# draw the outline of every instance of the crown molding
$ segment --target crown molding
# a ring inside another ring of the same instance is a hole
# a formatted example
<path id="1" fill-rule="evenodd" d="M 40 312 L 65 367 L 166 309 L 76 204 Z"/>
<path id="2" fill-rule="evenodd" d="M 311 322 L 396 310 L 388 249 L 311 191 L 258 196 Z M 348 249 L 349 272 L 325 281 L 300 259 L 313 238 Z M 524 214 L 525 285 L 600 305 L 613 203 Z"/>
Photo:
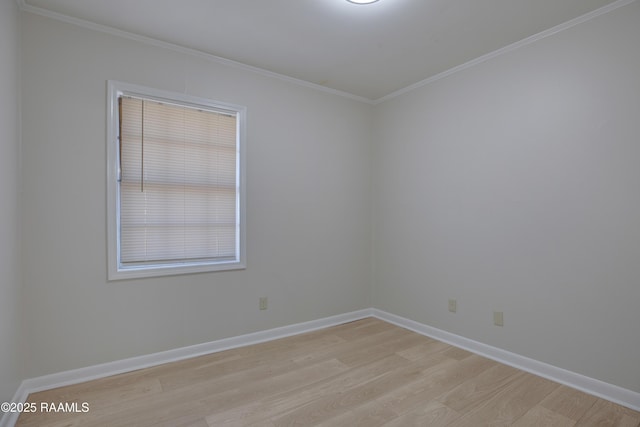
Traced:
<path id="1" fill-rule="evenodd" d="M 546 30 L 476 58 L 393 92 L 375 100 L 313 83 L 242 63 L 194 49 L 125 31 L 62 14 L 26 4 L 26 0 L 16 0 L 21 10 L 82 27 L 151 45 L 202 58 L 216 63 L 233 67 L 320 91 L 372 105 L 376 105 L 475 66 L 504 54 L 508 53 L 588 21 L 622 7 L 639 0 L 618 0 L 600 8 Z"/>
<path id="2" fill-rule="evenodd" d="M 442 79 L 459 72 L 473 67 L 494 58 L 521 48 L 558 33 L 588 21 L 622 7 L 638 1 L 639 0 L 618 0 L 610 4 L 541 32 L 506 46 L 444 71 L 414 84 L 410 85 L 377 99 L 372 102 L 376 105 Z"/>
<path id="3" fill-rule="evenodd" d="M 30 5 L 23 0 L 17 0 L 21 11 L 31 13 L 88 29 L 112 35 L 153 46 L 196 57 L 212 62 L 265 76 L 326 93 L 368 104 L 373 104 L 374 100 L 349 93 L 285 75 L 218 56 L 199 50 L 144 36 L 78 18 L 73 17 Z"/>

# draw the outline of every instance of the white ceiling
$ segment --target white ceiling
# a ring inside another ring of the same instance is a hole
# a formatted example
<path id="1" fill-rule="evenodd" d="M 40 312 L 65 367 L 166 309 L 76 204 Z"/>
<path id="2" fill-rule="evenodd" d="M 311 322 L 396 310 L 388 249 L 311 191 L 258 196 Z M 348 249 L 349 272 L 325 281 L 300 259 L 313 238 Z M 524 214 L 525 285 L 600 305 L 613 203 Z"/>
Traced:
<path id="1" fill-rule="evenodd" d="M 372 100 L 377 99 L 459 65 L 613 3 L 615 0 L 381 0 L 370 5 L 355 5 L 343 0 L 26 0 L 26 10 L 50 11 L 186 47 Z"/>

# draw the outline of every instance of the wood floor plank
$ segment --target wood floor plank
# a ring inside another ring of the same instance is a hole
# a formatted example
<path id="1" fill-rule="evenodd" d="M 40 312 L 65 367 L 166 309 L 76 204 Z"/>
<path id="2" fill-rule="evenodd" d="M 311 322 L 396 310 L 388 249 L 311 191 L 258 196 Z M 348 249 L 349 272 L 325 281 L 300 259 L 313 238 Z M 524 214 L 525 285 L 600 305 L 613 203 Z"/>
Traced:
<path id="1" fill-rule="evenodd" d="M 559 386 L 551 381 L 522 372 L 517 374 L 518 378 L 496 392 L 491 394 L 489 398 L 451 424 L 454 427 L 474 425 L 479 426 L 510 426 L 530 409 L 538 404 L 548 395 Z"/>
<path id="2" fill-rule="evenodd" d="M 272 421 L 277 427 L 284 426 L 303 425 L 308 426 L 315 425 L 327 419 L 347 411 L 353 407 L 357 407 L 367 401 L 375 399 L 400 387 L 420 378 L 429 361 L 419 361 L 415 362 L 408 362 L 406 366 L 400 367 L 364 383 L 351 388 L 339 390 L 322 398 L 314 400 Z"/>
<path id="3" fill-rule="evenodd" d="M 578 420 L 577 425 L 586 427 L 599 426 L 636 427 L 640 426 L 640 413 L 628 409 L 614 403 L 598 399 L 590 409 Z"/>
<path id="4" fill-rule="evenodd" d="M 273 351 L 266 351 L 261 354 L 252 354 L 213 363 L 198 363 L 192 366 L 164 373 L 158 376 L 164 390 L 169 390 L 186 386 L 190 386 L 198 382 L 219 381 L 230 374 L 245 373 L 240 377 L 236 375 L 238 381 L 256 380 L 286 372 L 292 369 L 292 359 L 311 352 L 345 342 L 343 339 L 333 335 L 324 335 L 319 337 L 314 341 L 306 342 L 301 346 L 291 346 L 284 348 L 279 352 Z M 226 383 L 221 383 L 229 387 L 233 386 Z"/>
<path id="5" fill-rule="evenodd" d="M 363 348 L 349 351 L 337 356 L 337 359 L 349 366 L 355 367 L 387 356 L 399 352 L 399 351 L 413 346 L 421 341 L 421 337 L 416 334 L 410 332 L 396 338 L 387 340 L 383 342 Z"/>
<path id="6" fill-rule="evenodd" d="M 327 346 L 314 352 L 308 352 L 292 359 L 299 364 L 305 364 L 316 363 L 319 361 L 340 357 L 342 355 L 365 348 L 371 348 L 371 346 L 379 345 L 391 339 L 398 339 L 399 337 L 408 335 L 409 331 L 404 330 L 400 334 L 396 326 L 395 329 L 386 329 L 371 334 L 359 336 L 342 344 L 331 346 Z"/>
<path id="7" fill-rule="evenodd" d="M 110 407 L 117 406 L 120 402 L 134 400 L 139 398 L 162 393 L 162 388 L 158 378 L 140 378 L 133 382 L 126 378 L 126 374 L 102 379 L 78 385 L 63 387 L 48 391 L 31 394 L 26 402 L 35 403 L 40 407 L 42 403 L 53 403 L 62 402 L 77 403 L 79 408 L 85 402 L 90 403 L 89 410 L 95 413 L 99 411 L 108 411 Z M 90 415 L 60 412 L 51 414 L 51 418 L 61 425 L 65 425 L 72 419 L 79 419 L 85 422 Z M 38 426 L 40 417 L 37 413 L 26 413 L 21 415 L 21 421 L 28 427 L 33 419 L 33 425 Z M 86 386 L 90 383 L 94 386 Z"/>
<path id="8" fill-rule="evenodd" d="M 405 413 L 423 405 L 427 402 L 432 401 L 438 396 L 464 382 L 467 378 L 472 377 L 489 368 L 493 362 L 483 357 L 475 355 L 460 361 L 453 359 L 447 358 L 439 354 L 438 356 L 443 357 L 442 361 L 425 370 L 421 379 L 396 390 L 378 399 L 380 403 L 399 414 Z M 428 358 L 437 357 L 433 355 Z"/>
<path id="9" fill-rule="evenodd" d="M 574 421 L 578 421 L 594 404 L 598 399 L 594 396 L 589 395 L 583 392 L 562 385 L 543 400 L 539 405 L 543 407 L 557 413 Z"/>
<path id="10" fill-rule="evenodd" d="M 317 427 L 338 427 L 342 426 L 357 427 L 377 427 L 385 425 L 392 419 L 397 418 L 397 414 L 389 409 L 381 405 L 376 400 L 371 400 L 366 403 L 332 418 L 328 418 L 317 424 Z"/>
<path id="11" fill-rule="evenodd" d="M 449 346 L 448 347 L 444 352 L 444 354 L 448 357 L 449 357 L 453 358 L 457 360 L 461 360 L 474 354 L 466 350 L 455 347 Z"/>
<path id="12" fill-rule="evenodd" d="M 176 425 L 173 427 L 209 427 L 205 420 L 204 419 L 200 419 L 195 422 L 187 424 L 181 425 Z"/>
<path id="13" fill-rule="evenodd" d="M 488 426 L 513 425 L 520 427 L 544 425 L 563 426 L 607 426 L 640 427 L 640 413 L 518 370 L 373 318 L 357 321 L 300 335 L 203 356 L 88 382 L 32 394 L 27 402 L 40 403 L 89 402 L 89 413 L 23 413 L 18 420 L 17 427 L 222 427 L 226 426 L 267 427 L 296 425 L 345 426 Z"/>
<path id="14" fill-rule="evenodd" d="M 204 417 L 210 412 L 211 408 L 219 408 L 226 409 L 243 404 L 246 400 L 262 398 L 270 393 L 297 387 L 302 384 L 319 380 L 323 378 L 343 371 L 348 368 L 335 359 L 296 370 L 264 380 L 251 383 L 246 383 L 233 389 L 222 389 L 215 383 L 197 383 L 192 386 L 165 392 L 153 399 L 136 399 L 121 403 L 118 408 L 112 408 L 108 411 L 101 410 L 91 411 L 91 418 L 85 418 L 84 425 L 91 426 L 108 425 L 114 427 L 129 427 L 132 417 L 137 419 L 136 425 L 141 427 L 145 426 L 172 425 L 175 419 L 185 420 L 180 417 L 183 412 L 190 419 Z M 140 407 L 145 407 L 147 412 L 140 414 Z"/>
<path id="15" fill-rule="evenodd" d="M 524 416 L 517 420 L 513 425 L 515 427 L 571 427 L 575 426 L 576 422 L 556 412 L 550 410 L 540 405 L 537 405 L 525 413 Z"/>
<path id="16" fill-rule="evenodd" d="M 429 401 L 426 405 L 415 408 L 405 413 L 383 426 L 388 427 L 426 426 L 436 427 L 445 426 L 460 418 L 460 414 L 448 407 L 436 401 Z"/>
<path id="17" fill-rule="evenodd" d="M 410 360 L 417 360 L 422 358 L 428 355 L 440 352 L 444 352 L 452 348 L 451 346 L 445 343 L 427 338 L 426 340 L 422 340 L 419 344 L 406 349 L 401 349 L 397 351 L 397 354 Z"/>
<path id="18" fill-rule="evenodd" d="M 301 389 L 280 393 L 276 393 L 264 399 L 251 401 L 245 405 L 225 411 L 214 410 L 206 419 L 210 425 L 228 426 L 251 425 L 265 419 L 278 416 L 320 398 L 345 389 L 353 387 L 366 381 L 378 377 L 391 370 L 406 365 L 407 361 L 395 354 L 356 368 L 351 369 L 337 376 L 330 377 Z"/>
<path id="19" fill-rule="evenodd" d="M 351 322 L 341 326 L 345 326 L 334 331 L 335 335 L 347 341 L 381 332 L 395 330 L 395 326 L 385 322 L 384 323 L 373 321 L 367 321 L 366 319 L 363 321 Z"/>
<path id="20" fill-rule="evenodd" d="M 489 399 L 518 378 L 522 373 L 517 369 L 504 365 L 495 362 L 491 367 L 478 375 L 465 381 L 452 390 L 435 399 L 460 413 L 465 413 Z"/>
<path id="21" fill-rule="evenodd" d="M 241 405 L 248 401 L 263 399 L 272 394 L 281 393 L 285 391 L 294 390 L 311 385 L 328 377 L 332 377 L 348 370 L 348 367 L 336 359 L 333 359 L 310 366 L 297 369 L 275 377 L 247 384 L 238 388 L 222 392 L 212 397 L 205 397 L 203 400 L 208 406 L 217 410 L 227 410 Z"/>

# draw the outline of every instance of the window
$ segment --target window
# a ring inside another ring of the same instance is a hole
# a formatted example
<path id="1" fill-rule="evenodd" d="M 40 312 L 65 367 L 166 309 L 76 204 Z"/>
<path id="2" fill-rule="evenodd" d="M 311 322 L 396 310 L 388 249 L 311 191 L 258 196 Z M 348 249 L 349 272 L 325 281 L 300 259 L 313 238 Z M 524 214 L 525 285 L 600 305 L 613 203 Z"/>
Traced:
<path id="1" fill-rule="evenodd" d="M 108 220 L 109 280 L 244 268 L 245 259 L 244 236 L 244 136 L 245 108 L 118 82 L 110 81 L 108 105 Z"/>

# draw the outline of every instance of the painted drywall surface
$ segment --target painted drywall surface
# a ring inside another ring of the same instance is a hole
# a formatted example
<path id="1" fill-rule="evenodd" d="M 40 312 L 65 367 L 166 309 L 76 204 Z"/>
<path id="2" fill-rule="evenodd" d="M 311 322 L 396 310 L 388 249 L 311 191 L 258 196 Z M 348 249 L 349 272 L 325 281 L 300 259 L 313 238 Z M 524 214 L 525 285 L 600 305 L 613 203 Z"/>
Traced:
<path id="1" fill-rule="evenodd" d="M 224 338 L 370 307 L 370 135 L 371 106 L 177 52 L 78 27 L 27 13 L 23 15 L 23 141 L 25 296 L 27 301 L 28 377 L 32 377 Z M 108 78 L 246 106 L 248 110 L 247 148 L 247 270 L 108 282 L 106 270 L 106 82 Z M 268 296 L 269 310 L 258 311 L 260 296 Z"/>
<path id="2" fill-rule="evenodd" d="M 19 85 L 18 71 L 19 53 L 19 12 L 14 0 L 0 0 L 0 402 L 10 401 L 21 380 L 21 373 L 19 353 L 20 335 L 20 280 L 19 209 L 19 154 L 18 109 Z"/>
<path id="3" fill-rule="evenodd" d="M 374 307 L 635 391 L 640 391 L 640 309 L 640 165 L 640 3 L 636 2 L 601 17 L 378 105 L 375 111 L 374 186 Z M 504 327 L 492 326 L 492 310 L 504 311 Z M 448 313 L 447 299 L 456 297 L 458 313 Z"/>
<path id="4" fill-rule="evenodd" d="M 0 5 L 0 275 L 0 402 L 9 401 L 15 392 L 21 380 L 21 366 L 19 354 L 20 340 L 20 268 L 19 219 L 19 149 L 18 116 L 19 82 L 18 73 L 19 51 L 19 15 L 16 3 L 12 0 L 1 0 Z"/>

